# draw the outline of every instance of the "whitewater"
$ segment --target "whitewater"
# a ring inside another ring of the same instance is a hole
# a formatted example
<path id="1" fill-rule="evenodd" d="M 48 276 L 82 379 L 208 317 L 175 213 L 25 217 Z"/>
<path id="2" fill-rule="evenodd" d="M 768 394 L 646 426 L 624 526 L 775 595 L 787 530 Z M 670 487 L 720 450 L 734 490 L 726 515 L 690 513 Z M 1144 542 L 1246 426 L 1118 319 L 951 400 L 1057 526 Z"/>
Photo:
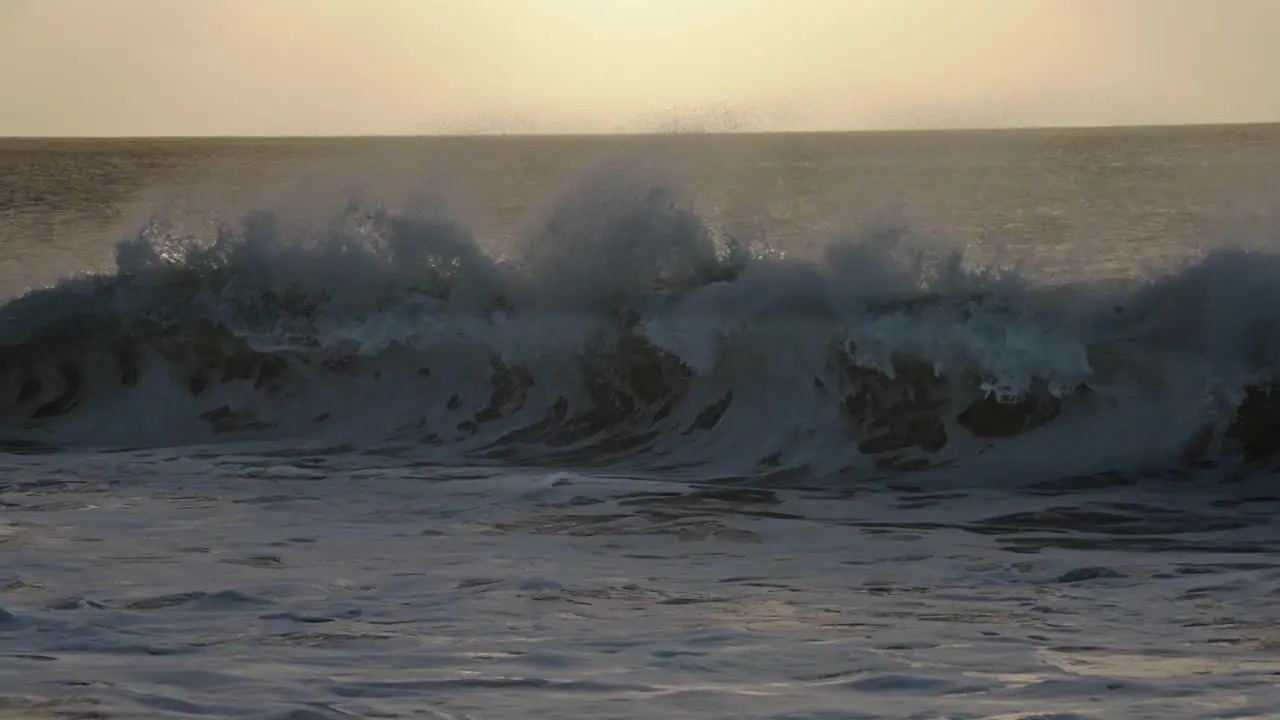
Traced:
<path id="1" fill-rule="evenodd" d="M 1270 608 L 1280 587 L 1273 486 L 1280 460 L 1280 257 L 1268 188 L 1280 177 L 1280 133 L 1269 127 L 824 136 L 334 141 L 11 142 L 4 145 L 0 328 L 0 630 L 0 710 L 15 717 L 571 717 L 969 718 L 1274 717 L 1280 644 Z"/>

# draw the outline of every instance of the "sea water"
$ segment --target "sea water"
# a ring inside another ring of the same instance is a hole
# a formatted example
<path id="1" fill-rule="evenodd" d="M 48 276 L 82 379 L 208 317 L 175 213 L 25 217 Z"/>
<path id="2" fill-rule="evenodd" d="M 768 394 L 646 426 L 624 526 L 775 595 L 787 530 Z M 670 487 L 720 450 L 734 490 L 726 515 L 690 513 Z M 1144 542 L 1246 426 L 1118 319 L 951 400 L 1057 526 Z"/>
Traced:
<path id="1" fill-rule="evenodd" d="M 1280 265 L 1275 194 L 1280 174 L 1280 128 L 1245 126 L 1056 131 L 558 138 L 0 141 L 0 607 L 0 714 L 5 717 L 494 718 L 1214 718 L 1275 717 L 1280 664 L 1277 458 L 1280 454 Z"/>

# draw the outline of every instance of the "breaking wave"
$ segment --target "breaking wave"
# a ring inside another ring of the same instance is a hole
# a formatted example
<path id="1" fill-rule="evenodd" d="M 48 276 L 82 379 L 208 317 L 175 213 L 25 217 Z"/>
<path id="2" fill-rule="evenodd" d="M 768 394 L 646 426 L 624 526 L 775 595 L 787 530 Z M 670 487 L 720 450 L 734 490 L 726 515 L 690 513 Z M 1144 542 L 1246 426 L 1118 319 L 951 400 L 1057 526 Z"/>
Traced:
<path id="1" fill-rule="evenodd" d="M 484 249 L 466 228 L 437 214 L 352 202 L 324 222 L 302 225 L 271 212 L 251 212 L 208 233 L 187 233 L 160 217 L 118 247 L 115 271 L 69 279 L 0 305 L 0 434 L 11 447 L 38 442 L 60 447 L 169 446 L 252 439 L 340 442 L 491 461 L 574 463 L 722 473 L 858 470 L 881 475 L 959 466 L 989 474 L 1040 475 L 1269 462 L 1280 448 L 1280 402 L 1273 400 L 1280 355 L 1280 258 L 1234 250 L 1212 252 L 1165 276 L 1141 283 L 1044 286 L 1012 272 L 976 267 L 960 252 L 929 244 L 894 226 L 866 228 L 833 239 L 815 257 L 797 258 L 720 234 L 680 196 L 661 184 L 598 176 L 557 205 L 527 241 L 503 256 Z"/>

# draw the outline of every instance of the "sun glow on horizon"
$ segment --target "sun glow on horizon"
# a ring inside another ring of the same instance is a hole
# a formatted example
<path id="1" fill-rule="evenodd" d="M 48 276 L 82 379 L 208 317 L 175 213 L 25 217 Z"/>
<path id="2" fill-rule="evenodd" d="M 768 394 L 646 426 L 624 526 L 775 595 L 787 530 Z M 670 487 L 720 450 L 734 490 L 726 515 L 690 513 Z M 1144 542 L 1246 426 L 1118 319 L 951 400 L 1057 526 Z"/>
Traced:
<path id="1" fill-rule="evenodd" d="M 1092 0 L 534 0 L 192 0 L 5 0 L 0 12 L 0 134 L 358 134 L 492 131 L 547 132 L 645 130 L 687 120 L 743 129 L 817 129 L 1280 120 L 1280 88 L 1263 69 L 1280 65 L 1280 52 L 1268 33 L 1280 24 L 1280 0 L 1239 0 L 1228 5 L 1202 0 L 1129 0 L 1122 4 Z"/>

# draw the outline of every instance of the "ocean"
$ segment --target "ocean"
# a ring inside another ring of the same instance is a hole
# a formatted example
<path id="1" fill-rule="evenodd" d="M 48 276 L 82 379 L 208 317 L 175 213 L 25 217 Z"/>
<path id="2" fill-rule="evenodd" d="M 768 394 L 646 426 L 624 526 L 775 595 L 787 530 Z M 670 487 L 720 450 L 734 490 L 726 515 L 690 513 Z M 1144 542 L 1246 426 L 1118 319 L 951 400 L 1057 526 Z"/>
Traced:
<path id="1" fill-rule="evenodd" d="M 0 140 L 0 716 L 8 718 L 579 718 L 967 719 L 1280 718 L 1280 430 L 1280 126 L 829 134 L 299 139 Z"/>

